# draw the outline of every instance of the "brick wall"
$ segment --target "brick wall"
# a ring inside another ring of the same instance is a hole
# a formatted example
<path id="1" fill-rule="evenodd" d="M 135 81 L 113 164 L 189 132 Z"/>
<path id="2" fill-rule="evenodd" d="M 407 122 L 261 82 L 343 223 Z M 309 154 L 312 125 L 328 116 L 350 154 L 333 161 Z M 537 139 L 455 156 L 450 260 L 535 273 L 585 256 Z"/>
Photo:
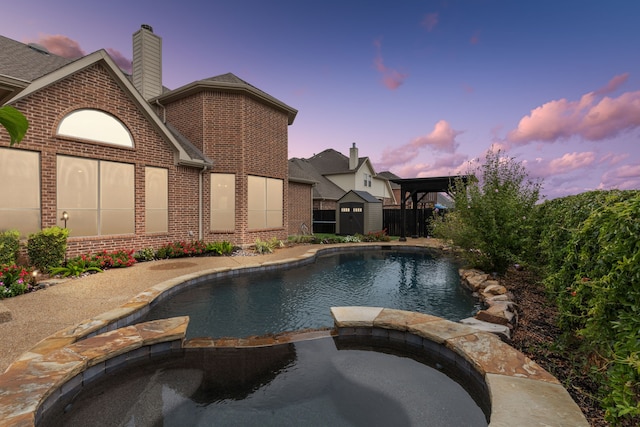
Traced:
<path id="1" fill-rule="evenodd" d="M 310 234 L 312 231 L 312 186 L 308 184 L 289 182 L 289 189 L 288 193 L 289 197 L 289 212 L 288 235 L 297 235 L 302 234 L 303 224 Z"/>
<path id="2" fill-rule="evenodd" d="M 27 116 L 31 127 L 23 140 L 16 148 L 40 152 L 41 162 L 41 224 L 43 228 L 58 224 L 56 200 L 57 188 L 56 155 L 65 155 L 135 164 L 135 234 L 116 236 L 98 236 L 70 238 L 68 244 L 68 257 L 100 250 L 132 249 L 136 250 L 145 247 L 157 247 L 170 241 L 188 238 L 188 231 L 197 232 L 198 180 L 199 169 L 175 167 L 173 149 L 157 132 L 136 105 L 112 78 L 102 65 L 96 64 L 30 95 L 13 105 Z M 81 108 L 93 108 L 112 114 L 126 125 L 134 140 L 134 149 L 56 136 L 56 129 L 66 114 Z M 144 166 L 166 167 L 169 172 L 169 232 L 150 235 L 145 234 L 145 195 Z M 4 131 L 0 136 L 0 146 L 8 146 L 8 137 Z M 73 218 L 69 218 L 68 227 L 73 229 Z"/>
<path id="3" fill-rule="evenodd" d="M 288 118 L 287 114 L 264 103 L 257 101 L 245 94 L 236 92 L 228 92 L 206 89 L 166 105 L 167 120 L 185 135 L 191 138 L 201 139 L 197 144 L 214 163 L 212 173 L 235 173 L 236 185 L 235 203 L 236 211 L 235 229 L 225 232 L 210 232 L 210 183 L 208 174 L 203 174 L 204 182 L 203 204 L 204 212 L 205 240 L 210 241 L 228 240 L 237 245 L 248 246 L 254 243 L 256 239 L 267 240 L 275 237 L 284 241 L 288 234 L 289 211 L 288 200 Z M 248 194 L 247 179 L 249 175 L 283 179 L 283 227 L 263 230 L 248 230 L 247 201 Z M 192 128 L 198 126 L 198 131 Z"/>

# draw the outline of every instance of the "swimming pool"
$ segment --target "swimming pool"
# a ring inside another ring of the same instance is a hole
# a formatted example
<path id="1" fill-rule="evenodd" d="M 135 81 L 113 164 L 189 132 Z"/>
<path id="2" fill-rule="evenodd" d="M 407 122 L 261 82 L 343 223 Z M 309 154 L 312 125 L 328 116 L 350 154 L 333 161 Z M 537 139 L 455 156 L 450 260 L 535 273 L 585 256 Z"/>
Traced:
<path id="1" fill-rule="evenodd" d="M 261 273 L 248 273 L 230 277 L 213 279 L 201 284 L 191 286 L 153 305 L 150 310 L 140 321 L 145 321 L 187 315 L 191 318 L 186 338 L 203 337 L 240 337 L 255 336 L 307 329 L 332 327 L 333 323 L 329 308 L 333 306 L 376 306 L 425 313 L 454 321 L 473 316 L 482 306 L 460 282 L 457 263 L 450 257 L 442 257 L 439 253 L 424 249 L 359 249 L 322 255 L 311 264 Z"/>

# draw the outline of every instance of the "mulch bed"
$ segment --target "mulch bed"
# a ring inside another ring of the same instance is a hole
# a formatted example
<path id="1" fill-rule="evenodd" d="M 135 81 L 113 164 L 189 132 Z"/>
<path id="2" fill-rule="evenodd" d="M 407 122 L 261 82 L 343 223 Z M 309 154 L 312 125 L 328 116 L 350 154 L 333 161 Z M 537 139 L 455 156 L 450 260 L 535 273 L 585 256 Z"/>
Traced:
<path id="1" fill-rule="evenodd" d="M 528 271 L 518 271 L 511 269 L 500 282 L 513 294 L 518 310 L 519 322 L 512 334 L 511 345 L 532 359 L 557 378 L 564 386 L 581 409 L 592 426 L 600 427 L 611 425 L 604 420 L 604 412 L 600 407 L 598 401 L 593 397 L 597 395 L 598 385 L 585 376 L 580 375 L 571 354 L 562 353 L 554 347 L 560 336 L 561 332 L 556 323 L 558 313 L 554 305 L 547 300 L 544 289 L 535 275 Z"/>

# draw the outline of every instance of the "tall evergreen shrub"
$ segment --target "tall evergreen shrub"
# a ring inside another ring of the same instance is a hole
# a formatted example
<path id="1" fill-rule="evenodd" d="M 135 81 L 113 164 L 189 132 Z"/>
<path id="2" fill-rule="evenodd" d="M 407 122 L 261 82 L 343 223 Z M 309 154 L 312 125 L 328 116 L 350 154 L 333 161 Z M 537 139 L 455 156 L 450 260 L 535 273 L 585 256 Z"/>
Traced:
<path id="1" fill-rule="evenodd" d="M 5 265 L 10 265 L 15 264 L 17 259 L 20 247 L 20 233 L 15 230 L 9 230 L 0 233 L 0 266 Z"/>
<path id="2" fill-rule="evenodd" d="M 55 226 L 43 229 L 36 233 L 29 235 L 27 243 L 27 251 L 31 264 L 43 272 L 47 272 L 52 268 L 61 266 L 63 264 L 67 247 L 68 229 Z"/>

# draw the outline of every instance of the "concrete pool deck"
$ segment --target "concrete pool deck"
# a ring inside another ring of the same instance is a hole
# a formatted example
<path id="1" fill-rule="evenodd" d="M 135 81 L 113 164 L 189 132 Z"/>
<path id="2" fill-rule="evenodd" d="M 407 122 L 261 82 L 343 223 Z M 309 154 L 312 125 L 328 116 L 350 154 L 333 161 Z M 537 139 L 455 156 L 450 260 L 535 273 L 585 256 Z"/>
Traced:
<path id="1" fill-rule="evenodd" d="M 137 264 L 133 267 L 112 270 L 78 279 L 71 279 L 46 289 L 3 301 L 4 309 L 10 313 L 12 319 L 0 325 L 0 336 L 3 340 L 3 349 L 0 359 L 0 371 L 4 371 L 12 363 L 11 369 L 0 377 L 0 420 L 0 425 L 33 425 L 36 410 L 54 390 L 63 390 L 64 384 L 89 368 L 87 360 L 103 363 L 107 359 L 141 347 L 161 344 L 153 333 L 150 338 L 136 326 L 121 328 L 134 343 L 106 356 L 101 351 L 112 351 L 113 345 L 106 346 L 95 354 L 77 341 L 111 324 L 114 330 L 132 309 L 148 303 L 149 299 L 186 280 L 207 273 L 248 268 L 264 268 L 311 257 L 319 250 L 347 245 L 300 245 L 276 250 L 273 254 L 259 256 L 186 258 Z M 559 383 L 546 372 L 541 383 L 537 377 L 542 369 L 515 350 L 503 344 L 516 354 L 522 370 L 509 374 L 483 369 L 495 364 L 490 350 L 496 346 L 503 348 L 499 339 L 483 333 L 476 336 L 492 338 L 473 339 L 468 343 L 468 336 L 477 332 L 468 327 L 448 322 L 440 332 L 427 332 L 440 323 L 432 323 L 422 331 L 408 328 L 409 319 L 398 319 L 388 324 L 376 323 L 376 327 L 398 330 L 449 346 L 482 373 L 490 387 L 492 402 L 503 402 L 499 394 L 494 395 L 492 383 L 506 396 L 520 396 L 516 399 L 526 406 L 528 400 L 536 402 L 537 411 L 542 411 L 547 425 L 588 425 L 579 409 Z M 337 328 L 372 327 L 380 312 L 371 318 L 372 311 L 362 314 L 358 311 L 345 315 L 334 315 Z M 72 362 L 66 359 L 53 365 L 60 367 L 70 363 L 75 366 L 65 374 L 61 372 L 53 379 L 39 378 L 37 372 L 48 367 L 62 354 L 66 357 L 76 351 L 85 352 Z M 31 410 L 28 416 L 24 411 L 25 390 L 16 383 L 17 375 L 28 384 L 49 384 L 44 391 L 34 392 L 33 398 L 38 400 L 27 405 Z M 406 243 L 392 242 L 383 245 L 401 245 L 425 247 L 439 247 L 440 243 L 432 239 L 412 239 Z M 93 338 L 99 343 L 109 337 L 120 343 L 119 332 L 113 331 Z M 182 341 L 176 331 L 170 330 L 161 335 L 164 340 Z M 502 425 L 503 421 L 514 420 L 509 416 L 500 415 L 494 421 L 492 412 L 492 425 Z M 507 398 L 506 403 L 518 414 L 517 400 Z M 554 389 L 547 399 L 538 397 L 547 395 L 545 390 L 550 387 Z M 535 365 L 534 379 L 529 377 L 531 364 Z M 494 407 L 510 414 L 515 412 L 507 408 Z M 227 345 L 253 345 L 238 341 Z M 10 424 L 10 413 L 14 421 L 20 420 L 20 424 Z M 453 328 L 465 333 L 451 332 L 451 325 L 458 325 Z M 470 357 L 463 356 L 469 351 L 473 352 Z M 531 425 L 538 425 L 534 418 Z"/>

